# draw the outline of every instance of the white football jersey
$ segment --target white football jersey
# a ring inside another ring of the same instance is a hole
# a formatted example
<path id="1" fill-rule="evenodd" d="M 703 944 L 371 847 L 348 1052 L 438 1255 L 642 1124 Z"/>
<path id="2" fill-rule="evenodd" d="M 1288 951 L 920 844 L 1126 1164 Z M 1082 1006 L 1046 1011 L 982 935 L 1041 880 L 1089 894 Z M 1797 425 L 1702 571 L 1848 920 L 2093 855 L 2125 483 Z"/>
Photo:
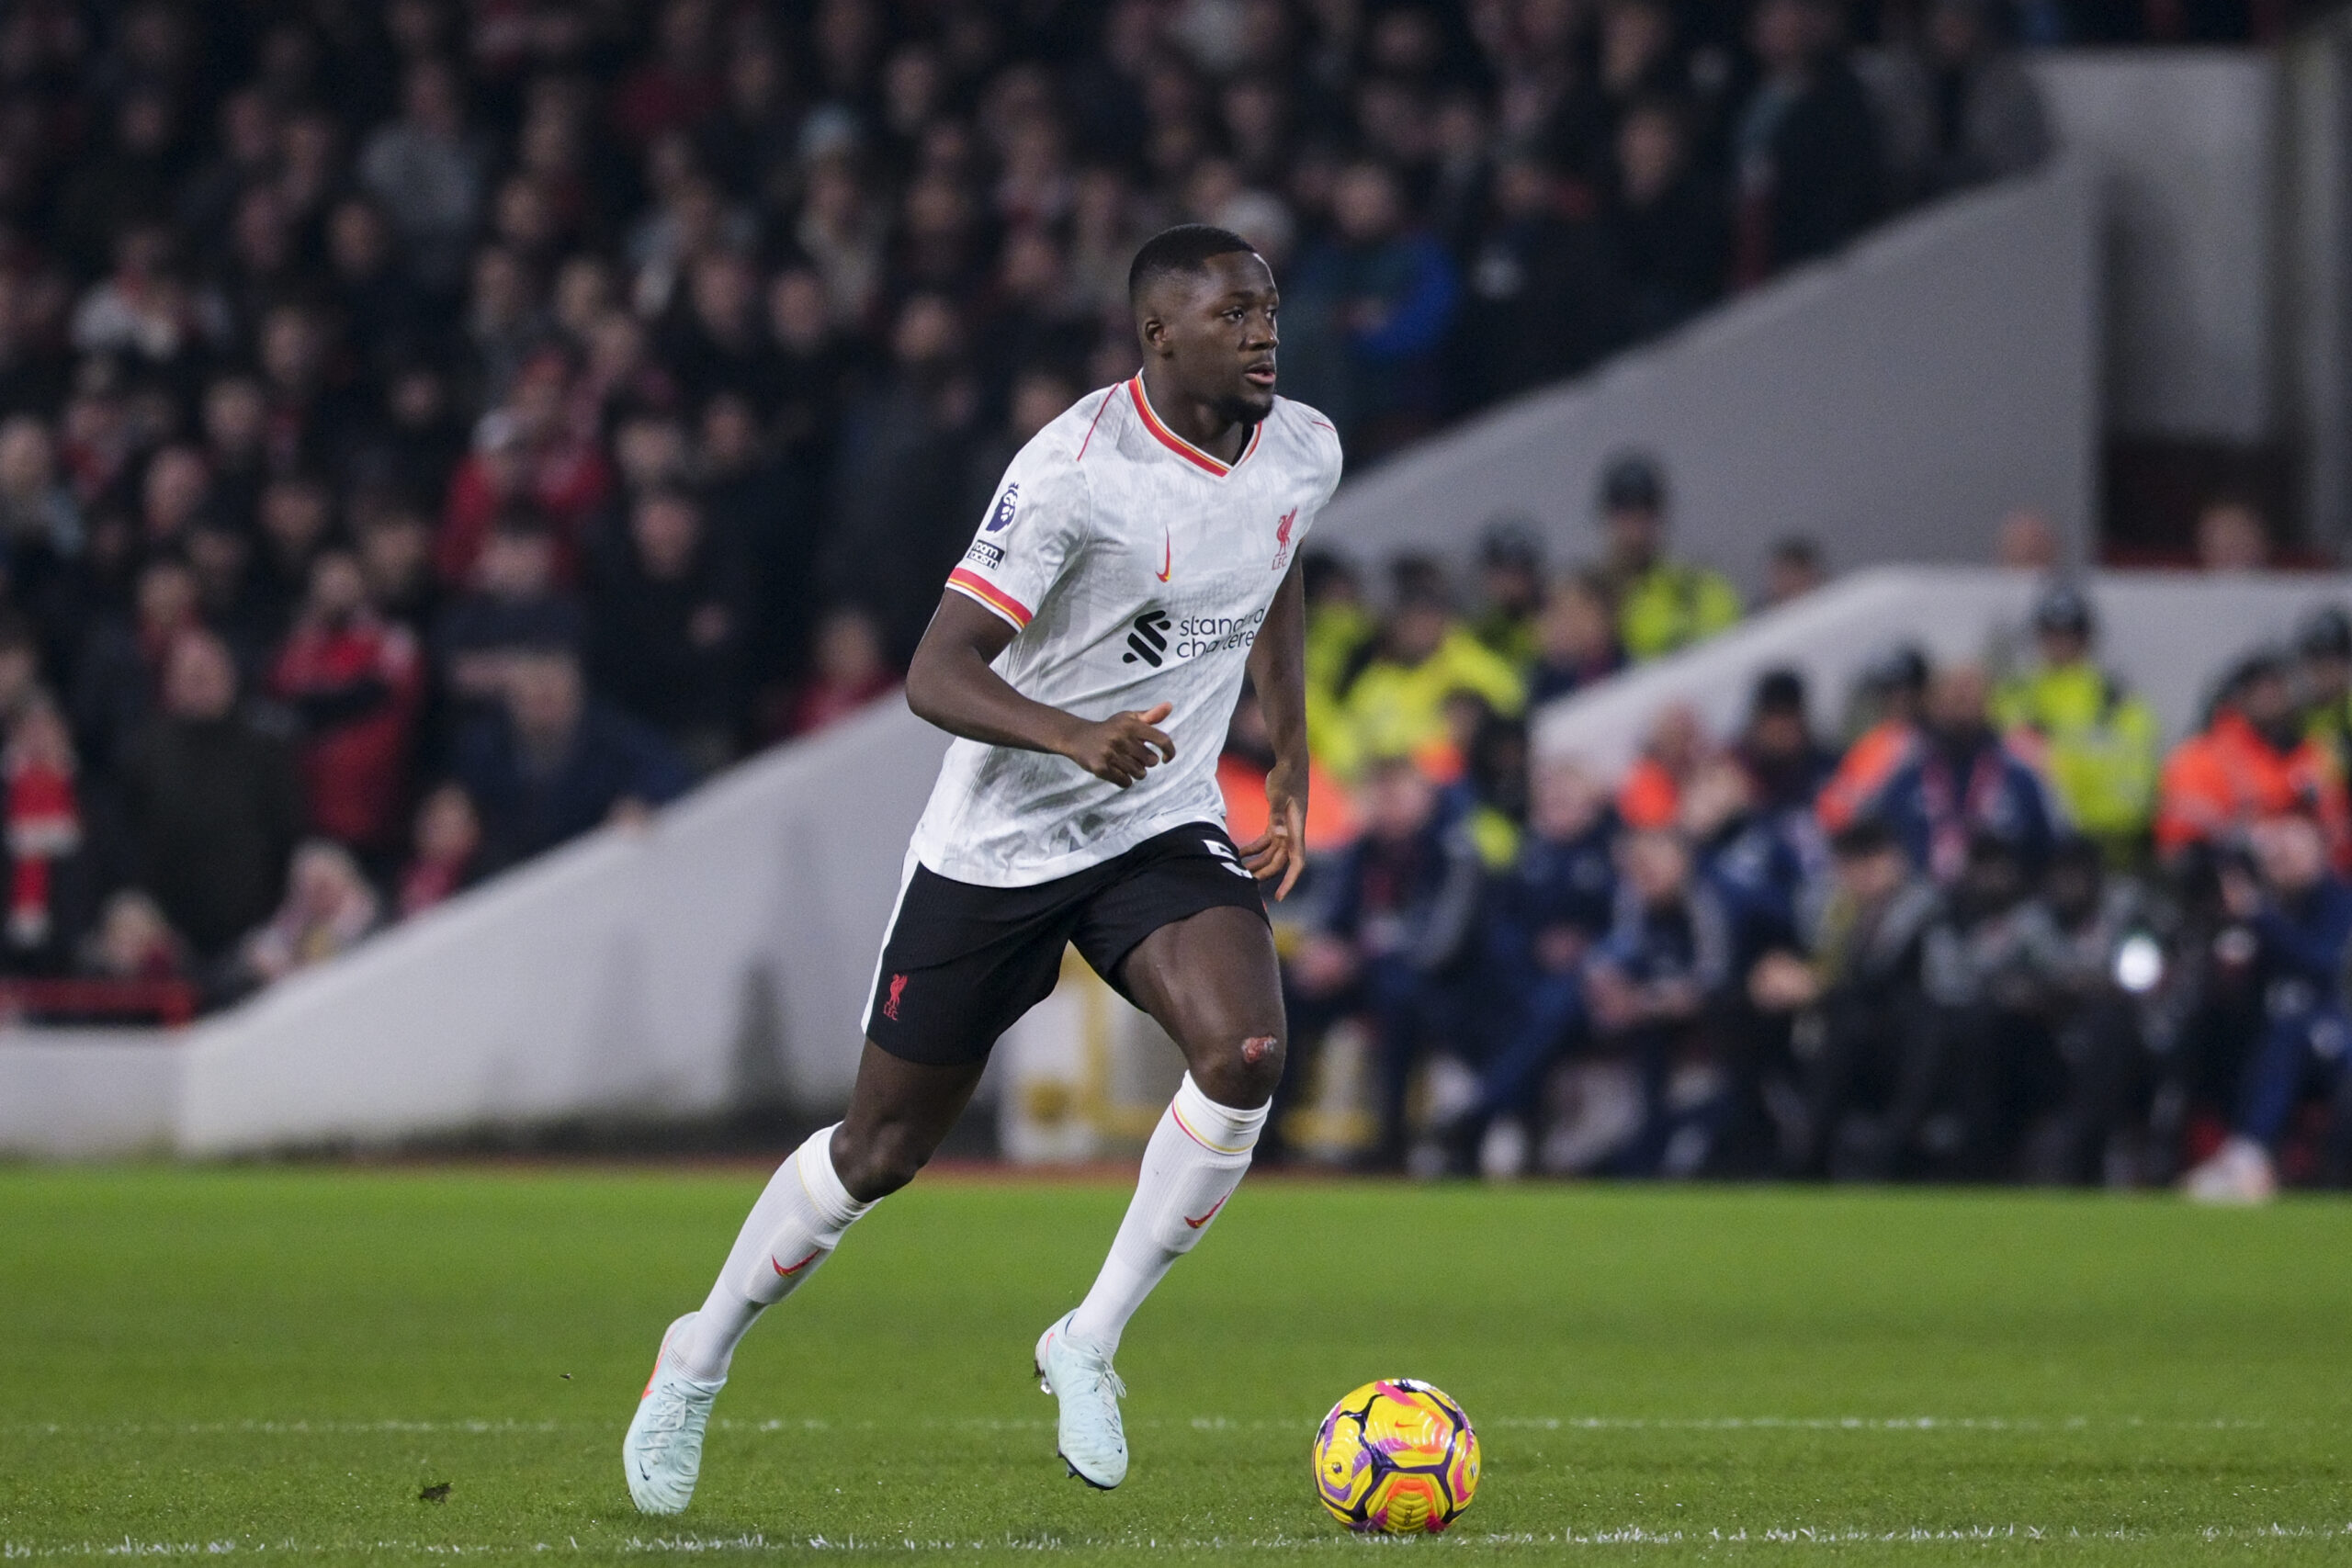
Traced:
<path id="1" fill-rule="evenodd" d="M 1085 397 L 1041 431 L 1018 453 L 949 588 L 978 602 L 1017 629 L 992 668 L 1026 697 L 1091 719 L 1171 704 L 1163 725 L 1178 753 L 1124 791 L 1060 757 L 959 739 L 952 744 L 910 847 L 914 859 L 944 877 L 989 886 L 1033 886 L 1107 860 L 1176 825 L 1225 819 L 1216 769 L 1251 646 L 1303 540 L 1340 480 L 1342 457 L 1334 427 L 1312 408 L 1281 398 L 1230 466 L 1182 440 L 1153 413 L 1139 377 Z"/>

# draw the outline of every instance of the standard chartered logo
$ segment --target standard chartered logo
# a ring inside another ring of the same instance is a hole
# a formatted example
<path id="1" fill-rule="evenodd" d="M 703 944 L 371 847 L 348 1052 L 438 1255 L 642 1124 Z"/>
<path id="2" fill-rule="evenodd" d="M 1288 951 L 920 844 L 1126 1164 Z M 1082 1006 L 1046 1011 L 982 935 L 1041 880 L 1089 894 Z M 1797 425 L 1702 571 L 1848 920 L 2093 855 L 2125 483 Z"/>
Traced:
<path id="1" fill-rule="evenodd" d="M 1223 650 L 1250 648 L 1267 613 L 1263 609 L 1244 616 L 1200 615 L 1172 621 L 1168 613 L 1155 606 L 1140 613 L 1130 622 L 1122 663 L 1142 662 L 1156 669 L 1171 658 L 1180 661 Z"/>
<path id="2" fill-rule="evenodd" d="M 1144 663 L 1156 670 L 1170 660 L 1199 659 L 1202 653 L 1220 653 L 1227 649 L 1246 649 L 1259 638 L 1259 627 L 1266 625 L 1264 609 L 1245 616 L 1188 616 L 1177 622 L 1156 604 L 1126 624 L 1126 651 L 1119 654 L 1121 664 Z"/>
<path id="3" fill-rule="evenodd" d="M 1176 623 L 1174 656 L 1181 660 L 1227 649 L 1251 647 L 1267 613 L 1262 608 L 1251 615 L 1238 617 L 1220 616 L 1189 616 Z"/>

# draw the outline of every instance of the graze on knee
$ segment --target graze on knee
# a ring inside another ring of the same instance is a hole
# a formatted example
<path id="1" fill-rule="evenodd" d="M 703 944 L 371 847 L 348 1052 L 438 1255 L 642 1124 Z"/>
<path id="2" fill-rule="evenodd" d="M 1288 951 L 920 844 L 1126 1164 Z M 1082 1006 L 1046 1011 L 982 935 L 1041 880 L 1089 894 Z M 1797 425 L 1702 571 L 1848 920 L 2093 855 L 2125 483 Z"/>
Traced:
<path id="1" fill-rule="evenodd" d="M 1204 1092 L 1219 1103 L 1245 1110 L 1263 1105 L 1272 1096 L 1282 1076 L 1285 1047 L 1279 1032 L 1247 1032 L 1235 1041 L 1230 1034 L 1211 1055 L 1212 1060 L 1194 1066 L 1194 1077 Z"/>

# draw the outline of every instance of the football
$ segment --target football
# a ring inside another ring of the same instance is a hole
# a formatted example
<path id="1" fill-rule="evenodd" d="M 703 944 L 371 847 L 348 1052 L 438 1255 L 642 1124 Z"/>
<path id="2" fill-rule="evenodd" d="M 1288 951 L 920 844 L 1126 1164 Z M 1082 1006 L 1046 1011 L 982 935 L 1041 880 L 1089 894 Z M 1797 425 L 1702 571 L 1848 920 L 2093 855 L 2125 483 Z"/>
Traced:
<path id="1" fill-rule="evenodd" d="M 1318 1499 L 1333 1517 L 1353 1530 L 1399 1535 L 1443 1532 L 1471 1503 L 1479 1480 L 1480 1444 L 1465 1413 L 1454 1400 L 1428 1382 L 1400 1378 L 1370 1382 L 1344 1396 L 1327 1416 L 1315 1440 L 1313 1455 Z"/>

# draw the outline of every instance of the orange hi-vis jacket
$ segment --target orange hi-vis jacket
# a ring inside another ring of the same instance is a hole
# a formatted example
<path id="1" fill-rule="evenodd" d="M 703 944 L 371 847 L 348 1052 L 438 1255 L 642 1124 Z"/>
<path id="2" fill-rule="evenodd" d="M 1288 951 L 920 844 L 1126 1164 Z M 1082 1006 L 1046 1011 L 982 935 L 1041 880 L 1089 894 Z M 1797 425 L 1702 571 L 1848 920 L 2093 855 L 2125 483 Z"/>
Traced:
<path id="1" fill-rule="evenodd" d="M 2347 809 L 2345 783 L 2326 748 L 2306 739 L 2284 752 L 2273 746 L 2240 714 L 2225 711 L 2203 732 L 2180 743 L 2165 761 L 2160 779 L 2154 831 L 2159 852 L 2169 855 L 2193 843 L 2220 840 L 2262 818 L 2301 808 L 2313 812 L 2326 834 L 2335 863 L 2342 868 L 2352 852 L 2352 810 Z"/>
<path id="2" fill-rule="evenodd" d="M 1918 741 L 1916 725 L 1890 717 L 1871 728 L 1852 743 L 1816 800 L 1816 816 L 1824 830 L 1834 835 L 1851 824 L 1912 756 Z"/>
<path id="3" fill-rule="evenodd" d="M 1621 785 L 1615 803 L 1621 820 L 1631 829 L 1646 830 L 1672 826 L 1680 810 L 1681 785 L 1673 774 L 1655 758 L 1643 756 L 1636 761 Z"/>

